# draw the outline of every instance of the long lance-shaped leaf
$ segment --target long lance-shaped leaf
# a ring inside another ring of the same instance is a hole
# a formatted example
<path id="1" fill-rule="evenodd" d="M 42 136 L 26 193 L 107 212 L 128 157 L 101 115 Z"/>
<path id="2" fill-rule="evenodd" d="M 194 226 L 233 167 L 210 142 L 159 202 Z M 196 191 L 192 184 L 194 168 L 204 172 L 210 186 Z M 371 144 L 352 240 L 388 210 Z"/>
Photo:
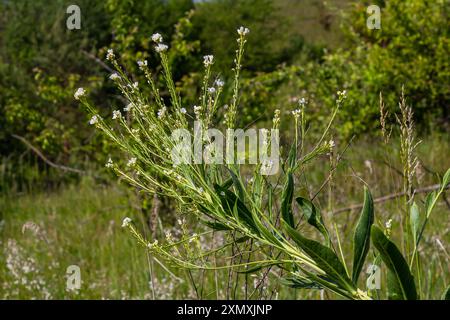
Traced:
<path id="1" fill-rule="evenodd" d="M 352 281 L 356 285 L 361 271 L 363 267 L 365 259 L 369 250 L 370 244 L 370 235 L 371 227 L 373 223 L 374 219 L 374 213 L 373 200 L 370 191 L 364 186 L 364 202 L 360 217 L 356 227 L 353 239 L 354 250 L 353 259 Z"/>
<path id="2" fill-rule="evenodd" d="M 442 300 L 450 300 L 450 286 L 448 286 L 445 290 L 442 296 Z"/>
<path id="3" fill-rule="evenodd" d="M 342 263 L 334 252 L 329 248 L 316 241 L 305 238 L 301 234 L 284 222 L 284 226 L 287 232 L 294 242 L 309 256 L 313 259 L 319 268 L 325 272 L 327 277 L 339 284 L 341 287 L 350 292 L 355 291 L 355 287 L 349 278 Z"/>
<path id="4" fill-rule="evenodd" d="M 257 234 L 259 234 L 258 228 L 256 227 L 251 213 L 242 201 L 232 192 L 228 190 L 224 189 L 219 185 L 215 184 L 214 187 L 218 196 L 220 197 L 222 207 L 227 215 L 234 216 Z"/>
<path id="5" fill-rule="evenodd" d="M 282 217 L 286 223 L 288 223 L 293 229 L 295 226 L 292 210 L 292 205 L 294 185 L 293 175 L 290 169 L 289 169 L 287 174 L 287 178 L 282 195 L 281 211 Z"/>
<path id="6" fill-rule="evenodd" d="M 387 238 L 382 231 L 377 226 L 373 225 L 371 229 L 371 236 L 373 244 L 380 253 L 382 260 L 386 265 L 390 272 L 392 272 L 392 284 L 400 289 L 394 291 L 400 291 L 401 298 L 405 300 L 417 300 L 417 295 L 416 288 L 413 275 L 412 275 L 407 263 L 396 245 Z"/>
<path id="7" fill-rule="evenodd" d="M 329 243 L 329 235 L 327 230 L 323 223 L 323 220 L 321 215 L 319 211 L 310 200 L 307 199 L 302 197 L 298 197 L 297 196 L 296 201 L 302 210 L 303 213 L 306 218 L 308 223 L 314 227 L 320 232 L 322 233 L 325 238 L 327 242 L 328 245 Z"/>

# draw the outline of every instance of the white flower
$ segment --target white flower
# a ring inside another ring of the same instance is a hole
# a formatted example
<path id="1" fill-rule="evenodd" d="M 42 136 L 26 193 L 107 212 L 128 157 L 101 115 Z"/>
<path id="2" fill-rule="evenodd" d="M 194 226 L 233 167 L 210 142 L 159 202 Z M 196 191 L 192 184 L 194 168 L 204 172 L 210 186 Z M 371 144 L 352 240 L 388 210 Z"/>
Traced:
<path id="1" fill-rule="evenodd" d="M 92 116 L 92 117 L 89 122 L 90 125 L 93 125 L 98 123 L 99 117 L 96 115 Z"/>
<path id="2" fill-rule="evenodd" d="M 161 119 L 165 116 L 166 112 L 166 110 L 167 110 L 165 106 L 163 107 L 158 111 L 157 115 L 159 119 Z"/>
<path id="3" fill-rule="evenodd" d="M 137 60 L 137 63 L 139 67 L 141 70 L 145 67 L 147 67 L 148 63 L 147 60 L 142 60 L 144 61 L 139 60 L 138 62 Z"/>
<path id="4" fill-rule="evenodd" d="M 304 98 L 302 98 L 298 100 L 298 103 L 303 109 L 306 105 L 306 99 Z"/>
<path id="5" fill-rule="evenodd" d="M 107 52 L 106 59 L 110 61 L 112 61 L 115 57 L 115 53 L 114 55 L 113 49 L 108 49 Z"/>
<path id="6" fill-rule="evenodd" d="M 347 91 L 345 90 L 341 91 L 338 91 L 337 94 L 339 98 L 340 100 L 341 98 L 341 100 L 346 98 L 347 96 Z"/>
<path id="7" fill-rule="evenodd" d="M 238 30 L 237 28 L 237 32 L 240 36 L 244 36 L 246 35 L 251 31 L 248 28 L 241 26 Z"/>
<path id="8" fill-rule="evenodd" d="M 156 43 L 161 43 L 163 40 L 162 36 L 160 35 L 162 34 L 156 33 L 151 36 L 152 41 L 154 41 Z"/>
<path id="9" fill-rule="evenodd" d="M 113 162 L 111 158 L 110 157 L 105 165 L 106 168 L 112 168 L 113 166 Z"/>
<path id="10" fill-rule="evenodd" d="M 200 106 L 194 106 L 193 109 L 194 109 L 194 113 L 197 115 L 200 114 L 202 107 Z"/>
<path id="11" fill-rule="evenodd" d="M 110 75 L 109 79 L 115 81 L 120 79 L 120 77 L 118 73 L 114 73 Z"/>
<path id="12" fill-rule="evenodd" d="M 121 112 L 119 110 L 115 110 L 114 112 L 113 110 L 113 114 L 112 118 L 113 120 L 117 119 L 121 117 Z"/>
<path id="13" fill-rule="evenodd" d="M 206 55 L 202 58 L 204 59 L 203 64 L 204 62 L 205 67 L 207 67 L 213 64 L 213 59 L 214 59 L 213 55 Z"/>
<path id="14" fill-rule="evenodd" d="M 132 103 L 131 103 L 127 105 L 123 110 L 126 112 L 128 112 L 132 109 L 133 105 Z"/>
<path id="15" fill-rule="evenodd" d="M 195 239 L 196 241 L 197 235 L 198 237 L 197 233 L 193 233 L 191 238 L 189 239 L 189 243 L 193 242 Z"/>
<path id="16" fill-rule="evenodd" d="M 85 88 L 78 88 L 74 94 L 74 98 L 77 100 L 79 100 L 81 97 L 85 96 L 86 92 L 84 89 Z"/>
<path id="17" fill-rule="evenodd" d="M 129 217 L 125 217 L 123 220 L 122 225 L 122 227 L 127 227 L 132 221 Z"/>
<path id="18" fill-rule="evenodd" d="M 301 112 L 301 110 L 299 109 L 295 109 L 297 110 L 293 110 L 292 113 L 296 119 L 300 116 Z"/>
<path id="19" fill-rule="evenodd" d="M 134 156 L 133 158 L 129 159 L 128 163 L 127 164 L 128 167 L 131 167 L 135 165 L 137 160 Z"/>
<path id="20" fill-rule="evenodd" d="M 329 147 L 331 148 L 335 147 L 335 143 L 334 140 L 330 140 L 329 143 Z"/>
<path id="21" fill-rule="evenodd" d="M 224 81 L 220 79 L 218 79 L 215 81 L 215 85 L 220 88 L 224 86 Z"/>
<path id="22" fill-rule="evenodd" d="M 182 114 L 186 114 L 187 112 L 188 111 L 184 108 L 181 108 L 180 111 Z"/>
<path id="23" fill-rule="evenodd" d="M 164 44 L 161 43 L 159 44 L 155 47 L 155 50 L 159 53 L 166 51 L 168 48 L 168 46 Z"/>
<path id="24" fill-rule="evenodd" d="M 389 219 L 385 224 L 386 229 L 390 230 L 392 226 L 392 219 Z"/>
<path id="25" fill-rule="evenodd" d="M 133 87 L 135 89 L 137 89 L 139 85 L 139 83 L 138 82 L 134 82 Z"/>
<path id="26" fill-rule="evenodd" d="M 210 94 L 214 94 L 216 91 L 216 89 L 214 87 L 210 87 L 209 89 L 208 87 L 208 91 Z"/>

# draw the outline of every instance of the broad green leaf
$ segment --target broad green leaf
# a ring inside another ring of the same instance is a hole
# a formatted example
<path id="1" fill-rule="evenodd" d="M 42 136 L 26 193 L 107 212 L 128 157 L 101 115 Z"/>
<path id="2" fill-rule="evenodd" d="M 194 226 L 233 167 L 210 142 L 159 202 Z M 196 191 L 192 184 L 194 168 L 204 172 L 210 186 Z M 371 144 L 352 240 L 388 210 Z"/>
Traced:
<path id="1" fill-rule="evenodd" d="M 294 228 L 295 226 L 292 210 L 292 205 L 294 186 L 293 174 L 292 174 L 291 170 L 288 170 L 286 182 L 284 188 L 282 195 L 281 211 L 282 217 L 290 226 Z"/>
<path id="2" fill-rule="evenodd" d="M 402 291 L 398 281 L 395 275 L 392 271 L 388 270 L 387 273 L 387 295 L 389 300 L 404 300 Z"/>
<path id="3" fill-rule="evenodd" d="M 414 202 L 410 209 L 410 224 L 411 230 L 413 235 L 414 243 L 416 243 L 420 227 L 420 213 L 419 208 L 415 202 Z"/>
<path id="4" fill-rule="evenodd" d="M 348 290 L 352 291 L 355 289 L 342 263 L 332 250 L 316 241 L 305 238 L 301 234 L 291 227 L 285 222 L 283 222 L 285 229 L 294 242 L 309 256 L 316 262 L 317 266 L 325 272 L 327 277 L 335 281 Z"/>
<path id="5" fill-rule="evenodd" d="M 329 237 L 328 232 L 325 226 L 324 226 L 322 217 L 320 213 L 311 201 L 305 198 L 301 197 L 296 197 L 296 201 L 301 209 L 306 218 L 308 223 L 314 227 L 320 232 L 322 233 L 328 244 L 329 240 Z"/>
<path id="6" fill-rule="evenodd" d="M 413 275 L 412 275 L 407 263 L 396 245 L 387 238 L 382 231 L 377 226 L 372 225 L 371 236 L 373 244 L 380 253 L 382 260 L 386 265 L 390 272 L 392 272 L 392 280 L 394 283 L 393 287 L 398 287 L 398 291 L 400 292 L 400 298 L 404 300 L 417 300 L 417 295 L 416 288 Z"/>
<path id="7" fill-rule="evenodd" d="M 353 255 L 353 263 L 352 280 L 355 286 L 357 282 L 370 246 L 370 232 L 374 219 L 374 213 L 373 200 L 370 191 L 364 186 L 364 202 L 360 217 L 356 227 L 353 239 L 354 250 Z"/>
<path id="8" fill-rule="evenodd" d="M 445 290 L 442 296 L 442 300 L 450 300 L 450 286 L 448 286 Z"/>
<path id="9" fill-rule="evenodd" d="M 228 189 L 229 187 L 233 185 L 233 180 L 234 179 L 230 178 L 228 179 L 223 183 L 221 187 L 224 189 Z"/>

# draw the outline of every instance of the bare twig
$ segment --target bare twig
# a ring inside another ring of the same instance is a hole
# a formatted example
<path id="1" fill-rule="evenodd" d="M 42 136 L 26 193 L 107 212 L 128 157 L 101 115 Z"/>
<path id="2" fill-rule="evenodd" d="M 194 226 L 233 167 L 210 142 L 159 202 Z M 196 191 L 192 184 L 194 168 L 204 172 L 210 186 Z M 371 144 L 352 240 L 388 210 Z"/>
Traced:
<path id="1" fill-rule="evenodd" d="M 85 171 L 69 167 L 62 165 L 57 164 L 48 159 L 40 150 L 35 147 L 28 141 L 23 137 L 13 134 L 11 136 L 19 140 L 23 143 L 30 149 L 40 158 L 51 167 L 65 171 L 74 172 L 78 174 L 86 174 L 86 172 Z"/>
<path id="2" fill-rule="evenodd" d="M 404 196 L 408 193 L 406 192 L 399 192 L 380 197 L 373 200 L 374 203 L 380 203 L 384 202 L 400 197 Z M 425 193 L 428 192 L 440 189 L 442 185 L 438 184 L 434 184 L 436 185 L 426 186 L 428 187 L 418 188 L 413 190 L 413 194 Z M 337 209 L 329 213 L 332 214 L 336 214 L 348 211 L 357 210 L 355 209 L 360 209 L 363 207 L 363 203 L 359 203 L 361 204 L 355 204 L 348 207 L 342 208 Z M 450 185 L 445 188 L 448 189 L 450 188 Z"/>
<path id="3" fill-rule="evenodd" d="M 82 50 L 82 52 L 85 56 L 94 61 L 98 64 L 103 68 L 109 72 L 112 73 L 115 71 L 111 68 L 105 63 L 100 59 L 94 55 L 84 50 Z"/>

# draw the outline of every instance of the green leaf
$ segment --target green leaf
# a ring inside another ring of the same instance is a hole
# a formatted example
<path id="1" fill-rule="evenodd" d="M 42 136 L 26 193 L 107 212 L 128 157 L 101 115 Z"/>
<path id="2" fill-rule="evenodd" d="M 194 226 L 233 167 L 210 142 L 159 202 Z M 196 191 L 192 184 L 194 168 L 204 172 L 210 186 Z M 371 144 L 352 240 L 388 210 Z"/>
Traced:
<path id="1" fill-rule="evenodd" d="M 236 216 L 237 220 L 243 222 L 248 228 L 252 230 L 257 234 L 259 234 L 257 227 L 256 227 L 251 213 L 242 201 L 232 192 L 228 190 L 224 189 L 219 185 L 215 183 L 214 188 L 221 201 L 222 208 L 224 209 L 225 213 L 231 216 Z"/>
<path id="2" fill-rule="evenodd" d="M 404 300 L 402 291 L 398 281 L 395 275 L 392 271 L 388 270 L 387 273 L 387 295 L 389 300 Z"/>
<path id="3" fill-rule="evenodd" d="M 416 243 L 420 227 L 420 212 L 418 207 L 416 203 L 414 202 L 410 209 L 410 224 L 411 230 L 413 235 L 414 243 Z"/>
<path id="4" fill-rule="evenodd" d="M 287 278 L 283 278 L 279 281 L 284 285 L 292 288 L 301 289 L 322 289 L 322 286 L 314 281 L 312 281 L 308 279 L 302 279 L 294 277 L 285 277 Z"/>
<path id="5" fill-rule="evenodd" d="M 201 222 L 208 226 L 210 228 L 214 230 L 220 231 L 231 230 L 232 228 L 222 223 L 215 221 L 210 221 L 201 219 Z"/>
<path id="6" fill-rule="evenodd" d="M 437 195 L 436 191 L 434 191 L 430 193 L 426 196 L 425 203 L 425 207 L 426 217 L 429 217 L 429 215 L 432 209 L 433 203 Z"/>
<path id="7" fill-rule="evenodd" d="M 264 263 L 258 264 L 252 267 L 242 271 L 237 271 L 237 273 L 245 274 L 249 274 L 254 273 L 261 270 L 261 269 L 275 265 L 276 265 L 280 264 L 278 262 L 275 262 L 271 263 Z"/>
<path id="8" fill-rule="evenodd" d="M 373 200 L 370 191 L 364 186 L 364 202 L 360 217 L 356 227 L 353 239 L 354 250 L 353 257 L 353 263 L 352 280 L 355 286 L 357 282 L 370 246 L 370 232 L 374 219 L 374 213 Z"/>
<path id="9" fill-rule="evenodd" d="M 301 234 L 291 227 L 286 222 L 282 222 L 287 232 L 294 242 L 309 256 L 314 260 L 319 268 L 323 270 L 330 279 L 333 280 L 347 290 L 354 291 L 355 289 L 347 274 L 344 266 L 335 253 L 329 248 L 316 241 L 305 238 Z"/>
<path id="10" fill-rule="evenodd" d="M 230 172 L 231 178 L 238 194 L 240 200 L 243 201 L 245 200 L 244 195 L 245 195 L 244 188 L 240 180 L 236 174 L 231 169 L 227 167 L 229 174 Z"/>
<path id="11" fill-rule="evenodd" d="M 450 182 L 450 167 L 444 175 L 442 182 L 442 189 L 446 188 L 446 187 Z"/>
<path id="12" fill-rule="evenodd" d="M 229 187 L 233 185 L 233 180 L 234 179 L 230 178 L 228 179 L 223 183 L 221 187 L 224 189 L 228 189 Z"/>
<path id="13" fill-rule="evenodd" d="M 413 275 L 412 275 L 407 263 L 396 245 L 387 238 L 382 231 L 377 226 L 373 225 L 371 229 L 371 236 L 373 244 L 379 252 L 383 261 L 386 265 L 390 272 L 392 272 L 392 281 L 398 289 L 395 291 L 400 293 L 400 298 L 404 300 L 417 300 L 417 295 L 416 288 Z"/>
<path id="14" fill-rule="evenodd" d="M 288 159 L 288 164 L 290 169 L 294 168 L 296 164 L 297 151 L 297 147 L 296 142 L 292 144 L 289 154 Z"/>
<path id="15" fill-rule="evenodd" d="M 295 228 L 295 225 L 292 210 L 292 205 L 294 185 L 293 175 L 291 171 L 292 170 L 288 170 L 286 182 L 284 188 L 282 195 L 282 199 L 281 208 L 282 217 L 291 227 Z"/>
<path id="16" fill-rule="evenodd" d="M 297 197 L 296 200 L 297 203 L 301 209 L 306 218 L 308 223 L 314 227 L 320 232 L 322 233 L 325 238 L 328 243 L 329 241 L 329 235 L 327 230 L 323 223 L 323 221 L 322 217 L 320 213 L 311 201 L 305 198 L 301 197 Z"/>
<path id="17" fill-rule="evenodd" d="M 442 300 L 450 300 L 450 286 L 448 286 L 444 291 L 443 295 L 442 296 Z"/>

